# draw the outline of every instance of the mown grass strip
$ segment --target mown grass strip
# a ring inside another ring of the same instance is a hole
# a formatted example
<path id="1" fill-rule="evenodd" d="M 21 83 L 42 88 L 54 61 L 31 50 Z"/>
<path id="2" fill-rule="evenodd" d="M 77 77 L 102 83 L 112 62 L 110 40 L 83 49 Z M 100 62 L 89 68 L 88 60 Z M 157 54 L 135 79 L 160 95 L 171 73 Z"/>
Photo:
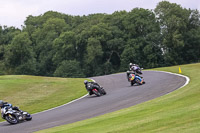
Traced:
<path id="1" fill-rule="evenodd" d="M 6 75 L 4 76 L 0 76 L 0 99 L 1 99 L 8 102 L 13 104 L 14 106 L 18 106 L 23 110 L 30 112 L 31 114 L 34 113 L 46 110 L 69 102 L 82 96 L 86 94 L 87 92 L 85 89 L 83 82 L 86 79 L 76 78 L 66 78 L 44 77 L 36 76 L 14 75 Z M 0 121 L 2 121 L 1 117 Z"/>

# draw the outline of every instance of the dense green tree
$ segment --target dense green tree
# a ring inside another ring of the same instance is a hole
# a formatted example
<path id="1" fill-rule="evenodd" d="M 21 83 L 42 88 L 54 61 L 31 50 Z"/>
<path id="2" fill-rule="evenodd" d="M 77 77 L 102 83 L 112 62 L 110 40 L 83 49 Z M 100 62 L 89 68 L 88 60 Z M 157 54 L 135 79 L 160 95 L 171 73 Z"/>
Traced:
<path id="1" fill-rule="evenodd" d="M 200 61 L 200 28 L 196 29 L 193 29 L 188 31 L 185 36 L 184 41 L 185 39 L 185 47 L 183 48 L 183 52 L 182 57 L 183 57 L 185 62 L 184 63 L 196 62 Z"/>
<path id="2" fill-rule="evenodd" d="M 11 43 L 13 38 L 20 33 L 20 30 L 14 27 L 10 27 L 4 26 L 5 27 L 0 26 L 0 60 L 3 60 L 3 57 L 5 53 L 5 49 L 6 45 L 10 44 Z"/>
<path id="3" fill-rule="evenodd" d="M 2 26 L 4 27 L 0 26 L 0 46 L 2 44 L 6 45 L 11 43 L 12 39 L 18 34 L 21 32 L 18 28 L 12 27 Z"/>
<path id="4" fill-rule="evenodd" d="M 110 63 L 112 69 L 119 69 L 119 68 L 121 64 L 120 54 L 121 56 L 123 49 L 124 51 L 125 41 L 122 39 L 124 38 L 116 38 L 112 39 L 108 41 L 107 40 L 107 45 L 108 49 L 105 51 L 107 60 L 106 59 L 107 64 Z M 107 68 L 107 71 L 109 71 L 109 68 L 108 70 Z M 110 71 L 113 71 L 115 70 L 111 70 Z"/>
<path id="5" fill-rule="evenodd" d="M 104 16 L 104 23 L 107 23 L 111 26 L 118 27 L 116 28 L 120 29 L 120 31 L 124 31 L 124 27 L 123 22 L 128 13 L 129 12 L 123 11 L 117 11 L 113 13 L 114 14 Z"/>
<path id="6" fill-rule="evenodd" d="M 103 53 L 101 44 L 99 40 L 95 38 L 89 38 L 88 41 L 86 52 L 87 52 L 85 56 L 85 64 L 86 66 L 85 67 L 90 71 L 86 71 L 87 75 L 91 75 L 95 74 L 96 75 L 101 74 L 101 65 L 100 65 L 102 62 Z"/>
<path id="7" fill-rule="evenodd" d="M 121 70 L 123 70 L 127 69 L 127 64 L 130 62 L 141 65 L 145 68 L 150 68 L 159 66 L 162 60 L 162 54 L 160 44 L 160 32 L 159 23 L 157 23 L 154 13 L 152 11 L 139 8 L 135 8 L 126 16 L 123 22 L 124 26 L 126 30 L 125 31 L 126 35 L 124 37 L 127 41 L 127 43 L 125 48 L 121 56 L 121 62 L 122 60 L 121 66 Z"/>
<path id="8" fill-rule="evenodd" d="M 55 67 L 53 63 L 52 59 L 55 53 L 53 49 L 53 41 L 60 36 L 61 33 L 66 30 L 68 26 L 63 19 L 57 18 L 49 18 L 43 25 L 41 29 L 37 29 L 33 34 L 33 36 L 32 36 L 34 41 L 32 42 L 36 43 L 35 46 L 35 50 L 36 52 L 39 72 L 38 74 L 41 75 L 52 75 L 56 68 Z"/>
<path id="9" fill-rule="evenodd" d="M 126 71 L 128 68 L 128 64 L 131 62 L 135 63 L 140 61 L 138 60 L 136 51 L 134 47 L 135 46 L 137 45 L 134 40 L 131 40 L 126 46 L 121 55 L 121 69 L 119 70 L 124 71 Z"/>
<path id="10" fill-rule="evenodd" d="M 198 10 L 189 10 L 190 14 L 189 18 L 189 21 L 187 25 L 187 31 L 188 32 L 184 33 L 184 46 L 182 56 L 184 59 L 184 63 L 187 63 L 200 61 L 200 15 Z"/>
<path id="11" fill-rule="evenodd" d="M 33 48 L 32 50 L 31 43 L 32 43 L 29 38 L 28 34 L 26 32 L 22 32 L 24 33 L 19 34 L 16 36 L 15 36 L 10 45 L 7 46 L 5 56 L 5 63 L 6 67 L 12 69 L 15 75 L 16 74 L 35 74 L 36 72 L 36 61 L 34 55 Z"/>
<path id="12" fill-rule="evenodd" d="M 57 65 L 64 60 L 72 60 L 76 58 L 76 48 L 77 50 L 76 43 L 76 36 L 74 32 L 70 31 L 68 32 L 63 32 L 59 37 L 54 40 L 53 49 L 55 52 L 55 56 L 54 54 L 53 61 L 56 66 Z"/>
<path id="13" fill-rule="evenodd" d="M 80 65 L 80 63 L 75 60 L 64 60 L 57 68 L 55 72 L 54 71 L 54 76 L 59 77 L 69 77 L 78 78 L 85 77 L 85 76 L 82 71 Z"/>
<path id="14" fill-rule="evenodd" d="M 158 28 L 158 24 L 156 22 L 155 16 L 153 12 L 149 10 L 140 8 L 136 8 L 127 14 L 127 15 L 124 19 L 123 23 L 125 28 L 125 32 L 128 36 L 126 37 L 131 38 L 144 37 L 148 35 L 149 33 L 153 32 L 157 32 L 159 27 Z"/>
<path id="15" fill-rule="evenodd" d="M 166 1 L 163 1 L 158 4 L 155 10 L 156 15 L 158 16 L 158 21 L 160 22 L 161 32 L 162 36 L 163 34 L 163 40 L 162 42 L 165 61 L 168 65 L 172 65 L 179 64 L 184 62 L 182 57 L 183 51 L 182 51 L 185 44 L 184 43 L 184 33 L 187 32 L 187 27 L 188 19 L 190 15 L 187 9 L 183 9 L 181 6 L 174 3 L 170 3 Z"/>
<path id="16" fill-rule="evenodd" d="M 28 74 L 48 76 L 75 77 L 93 76 L 113 73 L 121 71 L 126 71 L 130 62 L 138 64 L 145 68 L 149 68 L 195 62 L 200 62 L 200 15 L 198 10 L 185 9 L 175 3 L 171 3 L 166 1 L 161 1 L 157 6 L 154 11 L 140 8 L 135 8 L 129 12 L 125 11 L 117 11 L 111 14 L 94 14 L 79 16 L 73 16 L 53 11 L 49 11 L 38 16 L 28 16 L 21 31 L 14 27 L 0 26 L 0 71 L 5 71 L 5 73 L 16 74 Z"/>

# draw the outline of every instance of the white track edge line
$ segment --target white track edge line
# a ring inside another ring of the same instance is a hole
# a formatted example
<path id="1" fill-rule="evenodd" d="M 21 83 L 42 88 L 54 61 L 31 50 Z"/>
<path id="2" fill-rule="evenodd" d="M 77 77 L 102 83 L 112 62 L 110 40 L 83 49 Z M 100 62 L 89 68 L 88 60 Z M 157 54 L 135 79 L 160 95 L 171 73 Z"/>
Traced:
<path id="1" fill-rule="evenodd" d="M 37 113 L 32 114 L 30 115 L 35 115 L 49 111 L 59 108 L 72 103 L 77 101 L 89 95 L 87 94 L 85 94 L 85 95 L 77 99 L 71 101 L 67 103 L 53 108 L 42 111 Z M 90 78 L 88 79 L 91 79 L 94 83 L 95 81 L 95 80 Z M 6 121 L 1 121 L 3 122 L 0 122 L 1 123 L 5 122 Z"/>
<path id="2" fill-rule="evenodd" d="M 85 95 L 77 99 L 71 101 L 67 103 L 53 108 L 49 109 L 36 113 L 32 114 L 33 115 L 39 114 L 42 113 L 56 109 L 64 106 L 70 104 L 79 100 L 87 96 L 88 94 Z"/>
<path id="3" fill-rule="evenodd" d="M 87 94 L 79 98 L 74 100 L 67 103 L 53 108 L 46 110 L 36 113 L 32 114 L 33 115 L 34 115 L 46 112 L 52 110 L 59 108 L 72 103 L 77 101 L 89 95 Z M 170 72 L 162 71 L 156 71 L 152 70 L 153 71 L 156 72 L 162 72 L 171 74 L 179 76 L 186 78 L 186 81 L 184 85 L 179 88 L 178 89 L 182 88 L 188 84 L 190 80 L 190 78 L 184 75 L 174 73 Z M 95 82 L 95 80 L 91 79 L 91 80 Z M 0 122 L 1 123 L 6 122 L 4 121 L 2 122 Z M 148 71 L 152 71 L 151 70 L 146 70 Z"/>
<path id="4" fill-rule="evenodd" d="M 59 108 L 72 103 L 77 101 L 89 95 L 87 94 L 77 99 L 71 101 L 67 103 L 53 108 L 49 109 L 36 113 L 35 113 L 31 115 L 36 115 L 37 114 L 46 112 L 52 110 Z M 91 79 L 94 83 L 96 81 L 92 79 Z M 89 79 L 90 79 L 90 78 L 89 77 Z"/>
<path id="5" fill-rule="evenodd" d="M 190 80 L 191 79 L 187 76 L 180 74 L 169 72 L 165 71 L 161 71 L 157 70 L 159 71 L 153 70 L 146 70 L 148 71 L 161 72 L 162 72 L 174 75 L 180 76 L 185 78 L 186 80 L 185 84 L 183 85 L 179 88 L 176 89 L 179 89 L 185 87 L 188 83 L 189 85 Z"/>

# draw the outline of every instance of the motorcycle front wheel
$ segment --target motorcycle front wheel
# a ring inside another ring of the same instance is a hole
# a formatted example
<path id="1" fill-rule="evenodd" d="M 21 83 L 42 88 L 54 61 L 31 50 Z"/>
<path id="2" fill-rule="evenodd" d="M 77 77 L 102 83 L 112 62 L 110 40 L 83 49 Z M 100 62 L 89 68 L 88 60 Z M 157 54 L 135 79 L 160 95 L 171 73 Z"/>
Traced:
<path id="1" fill-rule="evenodd" d="M 136 83 L 139 85 L 143 85 L 141 84 L 139 79 L 136 79 Z"/>
<path id="2" fill-rule="evenodd" d="M 103 95 L 106 95 L 107 94 L 105 90 L 102 88 L 101 90 Z"/>
<path id="3" fill-rule="evenodd" d="M 26 115 L 26 120 L 28 121 L 32 120 L 32 116 L 29 114 Z"/>
<path id="4" fill-rule="evenodd" d="M 13 115 L 9 114 L 10 115 L 6 115 L 5 118 L 8 123 L 13 124 L 17 124 L 18 122 L 17 118 Z"/>

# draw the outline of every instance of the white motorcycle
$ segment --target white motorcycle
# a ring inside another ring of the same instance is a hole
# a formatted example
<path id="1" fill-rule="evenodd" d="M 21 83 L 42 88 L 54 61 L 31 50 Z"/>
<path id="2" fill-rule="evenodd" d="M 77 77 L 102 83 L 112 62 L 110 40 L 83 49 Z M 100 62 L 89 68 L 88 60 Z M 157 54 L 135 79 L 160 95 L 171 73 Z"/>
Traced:
<path id="1" fill-rule="evenodd" d="M 3 107 L 5 108 L 1 108 L 1 117 L 7 121 L 8 123 L 12 124 L 16 124 L 20 122 L 21 121 L 27 120 L 28 121 L 32 120 L 32 116 L 27 112 L 24 112 L 20 110 L 15 110 L 11 107 Z"/>

